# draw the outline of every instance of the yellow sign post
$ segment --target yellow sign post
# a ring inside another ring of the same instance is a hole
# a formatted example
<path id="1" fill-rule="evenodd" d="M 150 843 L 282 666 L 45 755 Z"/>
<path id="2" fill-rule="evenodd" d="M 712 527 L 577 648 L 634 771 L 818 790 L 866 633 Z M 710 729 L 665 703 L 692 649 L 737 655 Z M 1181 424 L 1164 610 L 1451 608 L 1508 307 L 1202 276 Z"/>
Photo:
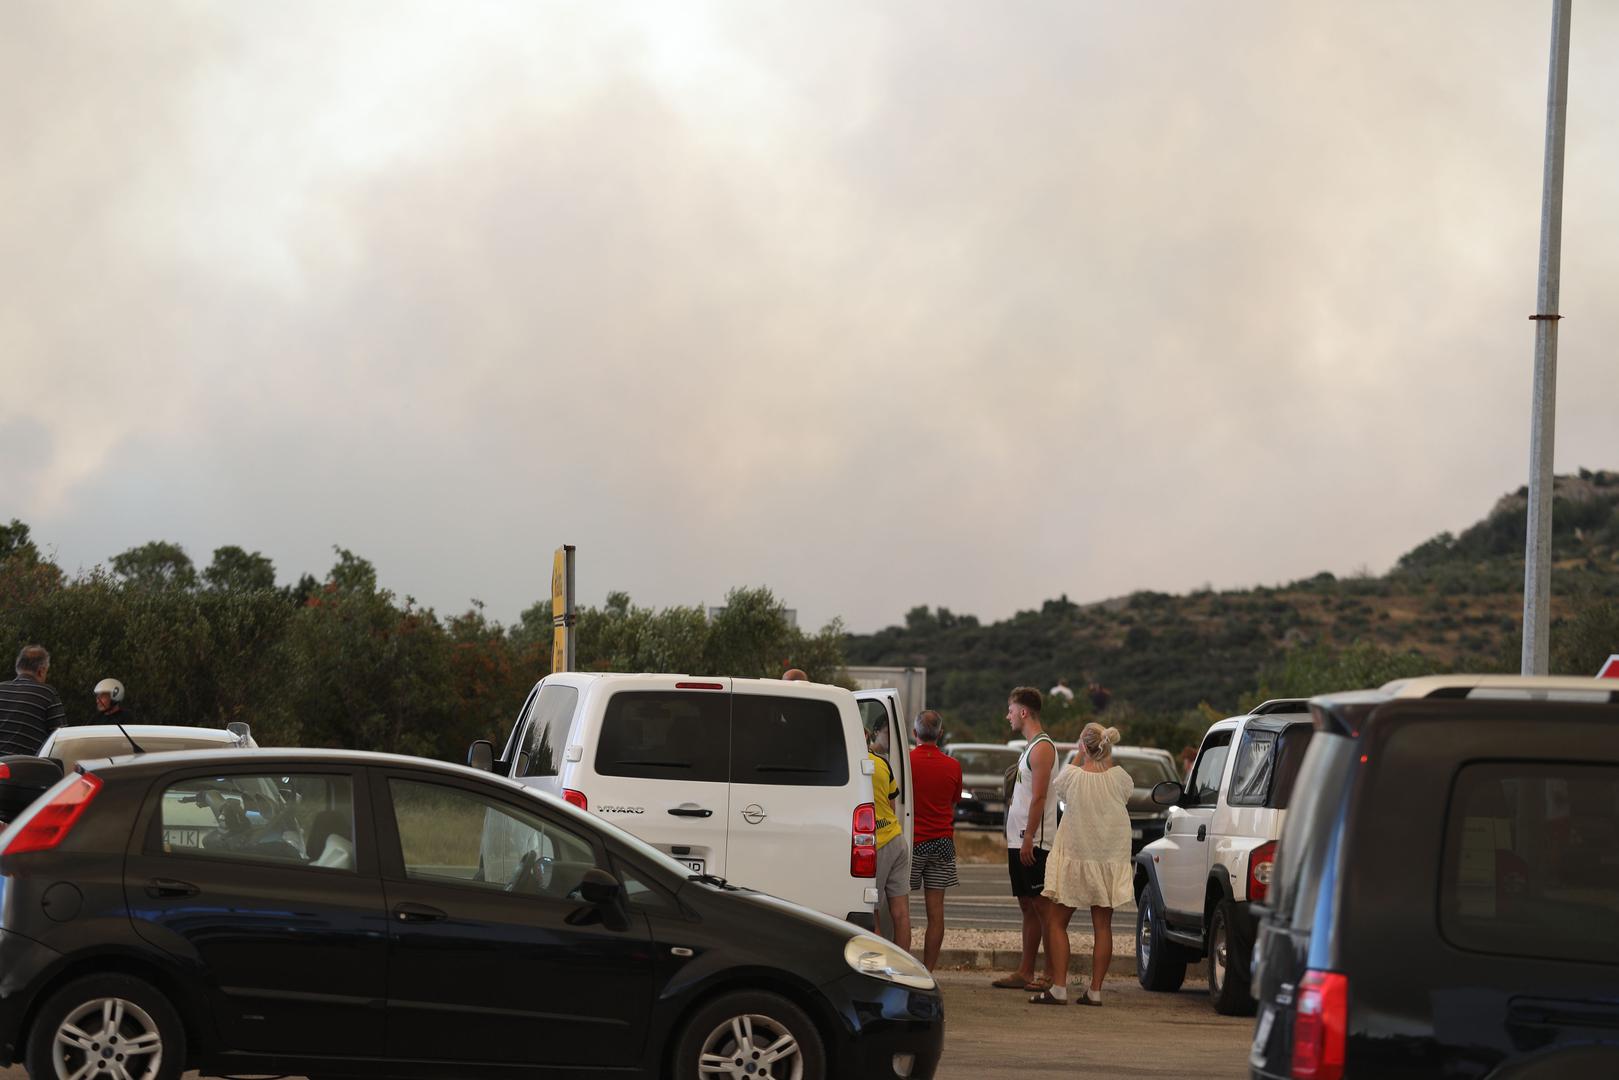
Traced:
<path id="1" fill-rule="evenodd" d="M 553 562 L 552 591 L 553 645 L 551 671 L 558 672 L 574 670 L 576 656 L 574 636 L 577 617 L 575 602 L 575 546 L 564 545 L 555 550 Z"/>

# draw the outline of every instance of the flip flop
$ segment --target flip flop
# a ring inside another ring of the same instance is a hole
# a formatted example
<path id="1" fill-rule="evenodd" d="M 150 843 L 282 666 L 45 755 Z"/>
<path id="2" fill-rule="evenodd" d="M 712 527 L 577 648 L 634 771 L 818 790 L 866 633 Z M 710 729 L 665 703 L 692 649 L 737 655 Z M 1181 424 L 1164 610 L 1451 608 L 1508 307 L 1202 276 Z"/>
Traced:
<path id="1" fill-rule="evenodd" d="M 1028 980 L 1013 974 L 1000 977 L 993 980 L 990 985 L 995 988 L 1027 990 L 1032 989 L 1040 989 L 1043 987 L 1035 987 L 1028 985 L 1032 980 Z"/>
<path id="2" fill-rule="evenodd" d="M 1042 1005 L 1055 1005 L 1064 1006 L 1068 1004 L 1067 999 L 1060 999 L 1052 995 L 1049 987 L 1029 999 L 1031 1004 Z"/>

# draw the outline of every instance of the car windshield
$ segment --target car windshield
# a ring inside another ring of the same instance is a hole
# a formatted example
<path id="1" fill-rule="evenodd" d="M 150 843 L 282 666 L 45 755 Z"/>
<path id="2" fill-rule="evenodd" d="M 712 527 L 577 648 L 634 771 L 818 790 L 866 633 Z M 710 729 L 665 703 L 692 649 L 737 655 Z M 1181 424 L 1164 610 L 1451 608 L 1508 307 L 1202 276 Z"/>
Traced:
<path id="1" fill-rule="evenodd" d="M 130 755 L 134 753 L 129 740 L 120 735 L 109 735 L 61 740 L 52 748 L 51 756 L 61 761 L 65 772 L 71 772 L 80 761 Z M 143 752 L 149 753 L 206 748 L 215 749 L 231 745 L 230 738 L 208 739 L 191 736 L 143 736 L 135 740 Z"/>
<path id="2" fill-rule="evenodd" d="M 1127 756 L 1115 754 L 1114 760 L 1116 765 L 1125 768 L 1136 788 L 1151 788 L 1164 781 L 1178 779 L 1168 767 L 1162 758 L 1145 756 Z"/>
<path id="3" fill-rule="evenodd" d="M 1011 748 L 964 748 L 951 751 L 951 755 L 959 762 L 964 774 L 999 774 L 1018 761 L 1019 751 Z"/>

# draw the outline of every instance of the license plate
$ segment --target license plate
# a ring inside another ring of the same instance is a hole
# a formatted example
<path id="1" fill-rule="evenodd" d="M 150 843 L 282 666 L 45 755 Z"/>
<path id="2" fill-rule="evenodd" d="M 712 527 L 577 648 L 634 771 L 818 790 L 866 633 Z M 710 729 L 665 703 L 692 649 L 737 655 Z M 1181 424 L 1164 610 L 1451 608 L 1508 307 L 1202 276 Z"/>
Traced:
<path id="1" fill-rule="evenodd" d="M 705 872 L 705 860 L 699 859 L 679 858 L 678 861 L 694 872 L 700 874 Z"/>
<path id="2" fill-rule="evenodd" d="M 1264 1063 L 1266 1047 L 1275 1022 L 1275 1013 L 1272 1007 L 1266 1006 L 1261 1013 L 1256 1029 L 1250 1057 L 1260 1063 Z"/>
<path id="3" fill-rule="evenodd" d="M 184 828 L 168 827 L 163 830 L 163 837 L 165 846 L 170 849 L 181 848 L 189 848 L 200 849 L 202 845 L 202 830 L 194 828 Z"/>

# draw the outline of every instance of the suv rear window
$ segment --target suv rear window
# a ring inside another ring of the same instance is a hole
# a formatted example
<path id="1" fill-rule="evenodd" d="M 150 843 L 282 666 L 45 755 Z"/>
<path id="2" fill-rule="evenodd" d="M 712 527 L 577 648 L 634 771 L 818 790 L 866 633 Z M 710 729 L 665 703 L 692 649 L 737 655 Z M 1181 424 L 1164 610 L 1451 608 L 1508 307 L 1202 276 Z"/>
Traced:
<path id="1" fill-rule="evenodd" d="M 834 702 L 759 695 L 738 694 L 733 696 L 732 782 L 742 784 L 842 787 L 849 780 L 849 756 L 840 712 Z"/>
<path id="2" fill-rule="evenodd" d="M 1260 806 L 1285 810 L 1313 728 L 1311 724 L 1302 721 L 1281 731 L 1248 729 L 1239 747 L 1228 794 L 1228 804 L 1240 806 Z"/>
<path id="3" fill-rule="evenodd" d="M 602 775 L 689 781 L 727 781 L 728 775 L 731 695 L 674 691 L 627 691 L 614 694 L 607 703 L 595 760 L 595 771 Z"/>
<path id="4" fill-rule="evenodd" d="M 1440 893 L 1440 924 L 1444 937 L 1458 947 L 1494 954 L 1619 964 L 1619 940 L 1611 932 L 1619 917 L 1619 766 L 1492 761 L 1464 766 L 1457 775 L 1450 801 Z"/>

